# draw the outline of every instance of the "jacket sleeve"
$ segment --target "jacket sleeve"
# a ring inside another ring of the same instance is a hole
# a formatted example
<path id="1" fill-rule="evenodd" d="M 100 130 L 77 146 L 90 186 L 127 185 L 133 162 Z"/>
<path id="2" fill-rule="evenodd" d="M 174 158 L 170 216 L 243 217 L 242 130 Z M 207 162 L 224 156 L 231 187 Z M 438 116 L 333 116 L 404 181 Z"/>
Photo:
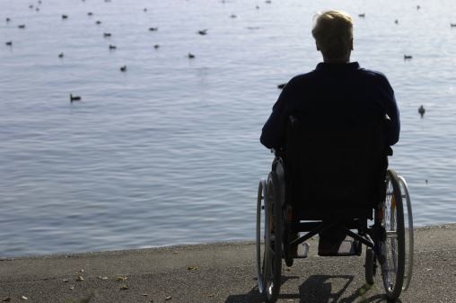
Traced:
<path id="1" fill-rule="evenodd" d="M 272 112 L 262 129 L 260 141 L 264 146 L 270 149 L 272 148 L 279 149 L 283 147 L 285 138 L 287 108 L 287 104 L 289 101 L 290 89 L 290 85 L 286 85 L 283 90 L 273 107 Z"/>
<path id="2" fill-rule="evenodd" d="M 400 131 L 401 126 L 400 119 L 400 114 L 393 90 L 385 76 L 384 81 L 384 88 L 385 97 L 384 95 L 386 113 L 391 120 L 391 126 L 388 131 L 387 136 L 387 143 L 391 146 L 395 144 L 399 141 Z"/>
<path id="3" fill-rule="evenodd" d="M 268 148 L 272 148 L 279 149 L 283 147 L 285 134 L 284 117 L 286 109 L 286 86 L 271 110 L 273 111 L 264 125 L 261 133 L 260 142 Z"/>

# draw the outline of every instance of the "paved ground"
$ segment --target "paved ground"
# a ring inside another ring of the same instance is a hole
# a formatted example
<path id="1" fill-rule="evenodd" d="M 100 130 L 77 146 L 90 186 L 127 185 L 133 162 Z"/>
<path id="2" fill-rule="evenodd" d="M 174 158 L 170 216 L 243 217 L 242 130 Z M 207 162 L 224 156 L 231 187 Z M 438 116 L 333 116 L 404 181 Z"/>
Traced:
<path id="1" fill-rule="evenodd" d="M 173 303 L 180 302 L 224 302 L 228 303 L 243 302 L 263 302 L 255 289 L 254 243 L 231 243 L 229 244 L 205 245 L 70 255 L 32 258 L 0 259 L 0 300 L 12 302 L 60 302 L 64 303 L 101 302 L 152 302 L 156 303 L 165 302 Z M 328 258 L 318 257 L 315 252 L 316 242 L 311 242 L 310 258 L 296 261 L 294 266 L 283 270 L 284 281 L 278 302 L 338 303 L 376 303 L 385 302 L 381 280 L 378 276 L 376 282 L 371 288 L 366 286 L 364 280 L 363 257 Z M 456 224 L 437 227 L 418 229 L 415 234 L 416 241 L 414 275 L 409 290 L 401 295 L 401 303 L 456 303 Z"/>

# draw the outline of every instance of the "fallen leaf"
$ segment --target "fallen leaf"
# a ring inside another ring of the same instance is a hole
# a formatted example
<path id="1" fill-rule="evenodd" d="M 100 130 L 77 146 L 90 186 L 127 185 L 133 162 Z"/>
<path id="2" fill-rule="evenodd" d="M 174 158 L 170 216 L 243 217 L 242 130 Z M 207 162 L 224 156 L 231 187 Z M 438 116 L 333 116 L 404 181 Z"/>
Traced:
<path id="1" fill-rule="evenodd" d="M 120 288 L 122 290 L 126 290 L 130 288 L 126 285 L 121 285 Z"/>
<path id="2" fill-rule="evenodd" d="M 70 290 L 74 290 L 75 288 L 75 286 L 70 286 Z"/>
<path id="3" fill-rule="evenodd" d="M 188 268 L 187 269 L 191 271 L 197 270 L 200 269 L 196 266 L 188 266 Z"/>
<path id="4" fill-rule="evenodd" d="M 25 296 L 21 296 L 21 298 L 19 299 L 23 300 L 27 300 L 29 299 Z"/>
<path id="5" fill-rule="evenodd" d="M 172 299 L 172 296 L 167 296 L 165 299 L 165 301 L 168 301 Z"/>
<path id="6" fill-rule="evenodd" d="M 127 277 L 123 276 L 119 276 L 115 279 L 118 281 L 122 281 L 122 282 L 127 280 Z"/>
<path id="7" fill-rule="evenodd" d="M 76 278 L 76 281 L 80 282 L 85 280 L 84 279 L 82 276 L 79 276 Z"/>

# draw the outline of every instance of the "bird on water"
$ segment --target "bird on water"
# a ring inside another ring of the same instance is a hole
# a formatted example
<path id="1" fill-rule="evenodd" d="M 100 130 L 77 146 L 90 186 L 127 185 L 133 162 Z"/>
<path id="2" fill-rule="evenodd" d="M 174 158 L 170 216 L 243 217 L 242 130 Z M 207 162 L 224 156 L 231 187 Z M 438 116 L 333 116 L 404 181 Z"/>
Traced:
<path id="1" fill-rule="evenodd" d="M 422 117 L 423 117 L 425 113 L 425 109 L 423 105 L 421 105 L 418 110 L 418 111 L 421 116 Z"/>
<path id="2" fill-rule="evenodd" d="M 70 96 L 70 101 L 71 103 L 75 101 L 81 101 L 81 97 L 79 96 L 73 96 L 71 93 Z"/>
<path id="3" fill-rule="evenodd" d="M 410 60 L 414 57 L 412 55 L 408 55 L 404 54 L 404 60 Z"/>

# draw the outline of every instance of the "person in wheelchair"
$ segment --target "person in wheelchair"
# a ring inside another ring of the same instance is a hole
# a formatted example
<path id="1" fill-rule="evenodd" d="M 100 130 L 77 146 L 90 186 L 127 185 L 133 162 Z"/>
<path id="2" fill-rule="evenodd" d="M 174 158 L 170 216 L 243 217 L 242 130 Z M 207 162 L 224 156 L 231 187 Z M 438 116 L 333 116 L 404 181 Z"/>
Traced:
<path id="1" fill-rule="evenodd" d="M 353 50 L 353 20 L 346 12 L 331 10 L 315 15 L 312 33 L 316 43 L 316 49 L 322 53 L 323 62 L 317 64 L 315 69 L 307 73 L 295 76 L 287 83 L 273 107 L 271 115 L 262 128 L 260 142 L 266 147 L 284 156 L 286 155 L 286 138 L 288 121 L 290 116 L 296 116 L 308 126 L 329 129 L 338 129 L 344 122 L 360 128 L 367 127 L 375 120 L 383 119 L 386 115 L 389 119 L 389 125 L 384 134 L 385 145 L 389 147 L 398 142 L 400 130 L 400 116 L 393 89 L 385 75 L 379 72 L 360 67 L 360 63 L 349 61 Z M 319 254 L 326 255 L 337 249 L 346 236 L 337 226 L 320 233 Z"/>

